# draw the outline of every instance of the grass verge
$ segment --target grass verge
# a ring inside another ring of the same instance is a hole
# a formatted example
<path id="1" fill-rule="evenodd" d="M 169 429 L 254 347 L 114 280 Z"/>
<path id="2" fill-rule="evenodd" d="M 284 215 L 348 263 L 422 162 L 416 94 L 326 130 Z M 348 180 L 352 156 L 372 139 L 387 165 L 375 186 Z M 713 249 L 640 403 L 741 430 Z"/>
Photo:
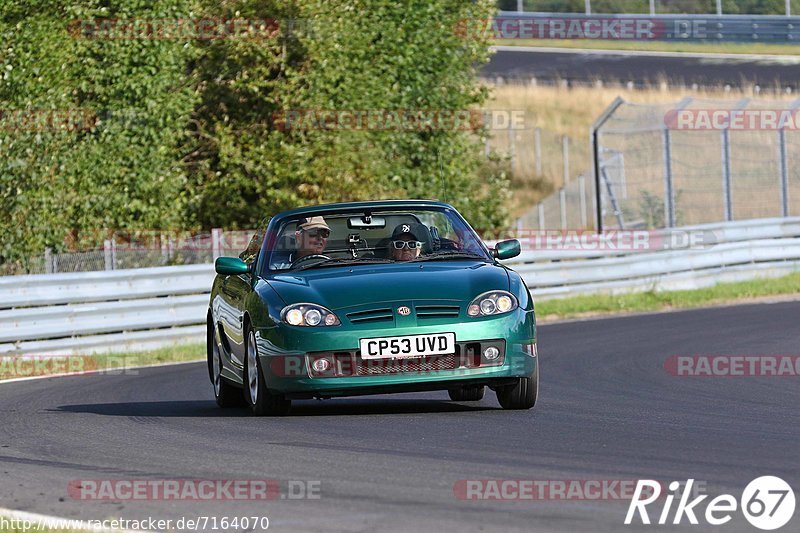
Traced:
<path id="1" fill-rule="evenodd" d="M 548 300 L 536 303 L 537 317 L 544 322 L 562 319 L 579 318 L 629 313 L 707 307 L 736 302 L 744 303 L 760 298 L 787 295 L 796 295 L 800 300 L 800 271 L 780 278 L 751 280 L 742 282 L 724 283 L 702 289 L 658 292 L 652 291 L 618 295 L 590 295 Z"/>
<path id="2" fill-rule="evenodd" d="M 17 356 L 0 356 L 0 381 L 9 379 L 79 372 L 103 372 L 119 374 L 125 372 L 125 368 L 171 362 L 196 361 L 205 360 L 205 346 L 201 344 L 186 344 L 146 351 L 89 355 L 51 356 L 38 356 L 30 358 L 21 358 Z"/>
<path id="3" fill-rule="evenodd" d="M 741 43 L 697 43 L 633 41 L 589 40 L 509 39 L 499 39 L 494 42 L 495 45 L 504 46 L 526 46 L 552 48 L 637 51 L 734 54 L 761 55 L 800 55 L 800 46 L 789 44 Z"/>

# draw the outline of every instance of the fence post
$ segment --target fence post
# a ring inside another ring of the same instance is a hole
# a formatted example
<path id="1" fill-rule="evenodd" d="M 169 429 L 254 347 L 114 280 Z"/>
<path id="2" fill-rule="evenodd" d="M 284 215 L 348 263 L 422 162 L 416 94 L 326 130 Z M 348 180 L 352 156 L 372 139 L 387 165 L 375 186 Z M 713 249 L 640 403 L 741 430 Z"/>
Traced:
<path id="1" fill-rule="evenodd" d="M 222 228 L 213 228 L 211 233 L 212 245 L 212 262 L 222 255 L 221 251 L 222 233 Z"/>
<path id="2" fill-rule="evenodd" d="M 566 201 L 566 192 L 563 187 L 559 192 L 560 213 L 561 223 L 561 229 L 566 231 L 567 227 Z"/>
<path id="3" fill-rule="evenodd" d="M 674 227 L 675 223 L 674 198 L 671 159 L 671 137 L 669 129 L 665 127 L 662 131 L 663 159 L 664 159 L 664 186 L 665 196 L 664 200 L 665 218 L 665 225 L 668 229 Z"/>
<path id="4" fill-rule="evenodd" d="M 788 164 L 785 129 L 781 128 L 778 133 L 779 135 L 779 166 L 780 172 L 781 202 L 781 212 L 783 217 L 789 217 L 788 180 Z"/>
<path id="5" fill-rule="evenodd" d="M 545 229 L 545 219 L 544 206 L 541 202 L 538 206 L 538 216 L 539 228 L 540 230 Z"/>
<path id="6" fill-rule="evenodd" d="M 52 257 L 52 250 L 50 247 L 46 247 L 44 252 L 45 270 L 46 274 L 50 274 L 54 273 Z"/>
<path id="7" fill-rule="evenodd" d="M 562 140 L 563 169 L 564 174 L 563 183 L 565 187 L 569 180 L 569 138 L 565 135 Z"/>
<path id="8" fill-rule="evenodd" d="M 581 220 L 581 229 L 586 229 L 588 224 L 587 204 L 586 199 L 586 183 L 585 176 L 581 174 L 578 179 L 579 181 L 580 206 Z"/>
<path id="9" fill-rule="evenodd" d="M 112 249 L 111 240 L 107 239 L 104 242 L 104 262 L 106 271 L 113 270 L 113 266 Z"/>
<path id="10" fill-rule="evenodd" d="M 541 135 L 541 128 L 536 128 L 534 132 L 534 140 L 535 158 L 536 172 L 537 176 L 542 176 L 542 158 Z"/>
<path id="11" fill-rule="evenodd" d="M 732 209 L 731 172 L 730 157 L 731 159 L 730 146 L 730 131 L 726 128 L 721 132 L 722 168 L 724 212 L 725 221 L 729 221 L 733 220 Z"/>
<path id="12" fill-rule="evenodd" d="M 513 127 L 513 122 L 509 120 L 508 129 L 509 153 L 510 153 L 512 169 L 514 168 L 515 164 L 516 157 L 515 142 L 515 133 Z"/>

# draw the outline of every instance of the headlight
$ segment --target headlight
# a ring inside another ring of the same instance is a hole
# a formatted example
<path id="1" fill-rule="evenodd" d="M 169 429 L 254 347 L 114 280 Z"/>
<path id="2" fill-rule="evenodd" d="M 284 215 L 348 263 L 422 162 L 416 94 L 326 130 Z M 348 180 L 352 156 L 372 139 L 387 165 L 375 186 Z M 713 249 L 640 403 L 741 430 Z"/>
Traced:
<path id="1" fill-rule="evenodd" d="M 517 308 L 517 303 L 516 299 L 512 294 L 505 291 L 491 291 L 481 295 L 476 298 L 469 304 L 467 312 L 469 316 L 473 317 L 497 315 L 505 313 Z"/>
<path id="2" fill-rule="evenodd" d="M 320 327 L 340 325 L 340 321 L 336 315 L 324 307 L 315 304 L 303 303 L 301 304 L 293 304 L 286 307 L 281 311 L 281 315 L 283 322 L 295 326 Z"/>

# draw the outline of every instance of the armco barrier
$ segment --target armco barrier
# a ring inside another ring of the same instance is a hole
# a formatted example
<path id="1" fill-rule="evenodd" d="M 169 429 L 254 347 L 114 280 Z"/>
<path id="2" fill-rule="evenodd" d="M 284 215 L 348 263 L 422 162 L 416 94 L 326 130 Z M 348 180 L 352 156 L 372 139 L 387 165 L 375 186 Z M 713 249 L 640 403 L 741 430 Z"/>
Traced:
<path id="1" fill-rule="evenodd" d="M 214 275 L 212 264 L 49 275 L 11 276 L 0 279 L 0 355 L 37 353 L 59 355 L 133 351 L 182 342 L 203 343 L 209 294 Z M 746 221 L 697 226 L 680 230 L 706 232 L 717 244 L 708 247 L 675 249 L 632 253 L 618 250 L 528 250 L 506 263 L 521 274 L 537 299 L 601 292 L 621 292 L 705 287 L 720 282 L 777 276 L 800 271 L 800 221 L 800 217 Z M 667 236 L 666 231 L 653 236 Z"/>

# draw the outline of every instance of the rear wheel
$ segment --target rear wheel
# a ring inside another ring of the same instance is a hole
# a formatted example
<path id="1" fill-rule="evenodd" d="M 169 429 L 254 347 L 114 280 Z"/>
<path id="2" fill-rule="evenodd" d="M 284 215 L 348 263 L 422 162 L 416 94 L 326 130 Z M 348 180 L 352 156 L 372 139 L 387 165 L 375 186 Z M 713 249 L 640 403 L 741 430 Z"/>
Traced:
<path id="1" fill-rule="evenodd" d="M 518 378 L 515 384 L 496 389 L 497 398 L 501 406 L 505 409 L 530 409 L 534 407 L 538 398 L 539 378 L 539 369 L 537 360 L 536 369 L 529 377 Z"/>
<path id="2" fill-rule="evenodd" d="M 222 408 L 234 407 L 243 405 L 243 401 L 241 390 L 231 384 L 222 377 L 222 358 L 218 343 L 216 342 L 214 326 L 209 321 L 207 335 L 207 355 L 209 371 L 209 376 L 212 382 L 216 403 Z"/>
<path id="3" fill-rule="evenodd" d="M 257 352 L 257 346 L 254 331 L 248 330 L 247 337 L 246 352 L 244 370 L 244 396 L 253 413 L 259 416 L 269 415 L 276 416 L 286 415 L 289 411 L 292 402 L 281 395 L 273 394 L 267 389 Z"/>
<path id="4" fill-rule="evenodd" d="M 485 386 L 467 386 L 448 390 L 449 397 L 453 401 L 479 401 L 484 398 L 485 390 Z"/>

